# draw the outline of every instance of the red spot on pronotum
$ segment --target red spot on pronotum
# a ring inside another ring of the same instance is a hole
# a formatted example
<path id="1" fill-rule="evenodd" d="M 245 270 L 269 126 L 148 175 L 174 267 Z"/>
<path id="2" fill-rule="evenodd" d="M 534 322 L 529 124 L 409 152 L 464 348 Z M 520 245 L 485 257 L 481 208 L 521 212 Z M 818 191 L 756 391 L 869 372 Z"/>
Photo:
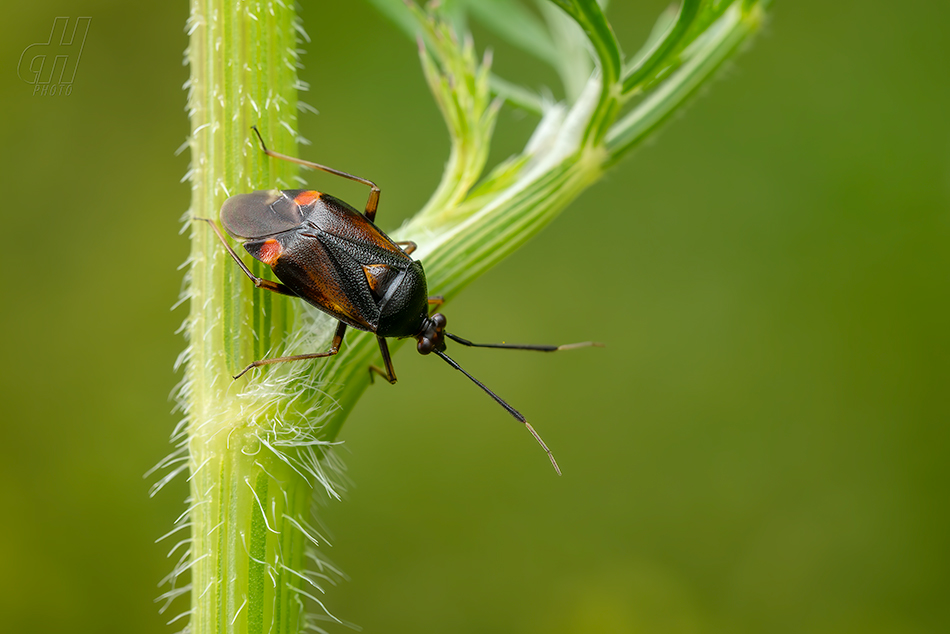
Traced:
<path id="1" fill-rule="evenodd" d="M 300 206 L 307 206 L 318 200 L 321 196 L 321 192 L 311 190 L 300 192 L 294 200 L 295 203 Z"/>
<path id="2" fill-rule="evenodd" d="M 267 264 L 272 266 L 277 262 L 283 251 L 281 244 L 277 240 L 272 239 L 265 241 L 261 248 L 258 258 Z"/>

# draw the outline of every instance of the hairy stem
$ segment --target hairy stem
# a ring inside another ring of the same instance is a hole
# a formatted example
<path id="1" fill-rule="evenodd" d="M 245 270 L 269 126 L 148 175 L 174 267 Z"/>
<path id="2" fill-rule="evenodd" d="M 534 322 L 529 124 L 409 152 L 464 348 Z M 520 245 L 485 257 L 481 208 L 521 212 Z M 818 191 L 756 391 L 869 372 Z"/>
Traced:
<path id="1" fill-rule="evenodd" d="M 279 400 L 260 394 L 251 399 L 230 379 L 247 361 L 281 350 L 296 318 L 296 306 L 276 294 L 257 291 L 232 262 L 206 223 L 192 222 L 189 288 L 191 311 L 187 326 L 186 377 L 181 395 L 187 417 L 180 448 L 187 452 L 190 475 L 189 511 L 182 522 L 191 524 L 190 552 L 172 575 L 172 593 L 176 592 L 177 574 L 191 567 L 190 634 L 297 633 L 303 624 L 305 596 L 319 593 L 313 576 L 305 576 L 307 549 L 316 539 L 308 524 L 314 480 L 294 463 L 304 463 L 295 447 L 280 447 L 281 437 L 265 424 L 278 416 Z M 192 130 L 191 217 L 215 219 L 223 201 L 232 193 L 290 185 L 296 172 L 292 164 L 267 160 L 247 132 L 253 123 L 263 128 L 274 148 L 294 155 L 296 148 L 297 97 L 295 16 L 292 3 L 235 3 L 222 0 L 192 0 L 188 57 L 191 68 L 188 102 Z"/>

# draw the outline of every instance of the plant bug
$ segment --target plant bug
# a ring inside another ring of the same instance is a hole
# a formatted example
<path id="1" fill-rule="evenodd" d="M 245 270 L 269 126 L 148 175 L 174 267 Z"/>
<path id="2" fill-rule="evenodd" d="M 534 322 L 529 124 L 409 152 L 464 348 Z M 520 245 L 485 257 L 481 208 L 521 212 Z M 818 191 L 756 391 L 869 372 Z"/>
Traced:
<path id="1" fill-rule="evenodd" d="M 429 306 L 442 304 L 442 296 L 429 297 L 422 263 L 409 257 L 417 246 L 411 242 L 394 242 L 374 224 L 380 192 L 374 182 L 344 172 L 268 150 L 256 125 L 252 127 L 266 155 L 329 173 L 370 186 L 371 191 L 363 213 L 327 194 L 312 190 L 265 190 L 229 197 L 221 207 L 220 220 L 228 234 L 240 242 L 252 257 L 270 266 L 280 283 L 256 277 L 235 252 L 213 220 L 205 219 L 233 258 L 258 288 L 302 299 L 340 321 L 328 351 L 257 360 L 245 367 L 234 379 L 259 366 L 285 362 L 335 356 L 339 351 L 347 326 L 376 334 L 385 369 L 370 365 L 370 379 L 375 372 L 394 384 L 396 380 L 386 338 L 416 338 L 419 354 L 435 354 L 470 379 L 527 428 L 547 454 L 557 473 L 561 473 L 553 454 L 524 416 L 445 354 L 445 337 L 465 346 L 547 351 L 603 345 L 591 342 L 562 345 L 477 344 L 446 331 L 446 317 L 440 313 L 429 314 Z"/>

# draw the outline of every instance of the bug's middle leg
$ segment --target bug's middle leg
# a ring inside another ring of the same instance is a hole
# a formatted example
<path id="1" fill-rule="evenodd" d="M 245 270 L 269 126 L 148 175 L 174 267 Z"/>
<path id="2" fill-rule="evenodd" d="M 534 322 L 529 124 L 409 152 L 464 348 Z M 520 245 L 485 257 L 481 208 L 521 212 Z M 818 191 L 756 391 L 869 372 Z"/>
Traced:
<path id="1" fill-rule="evenodd" d="M 445 301 L 443 295 L 437 295 L 428 297 L 428 305 L 432 307 L 429 312 L 430 312 L 430 318 L 434 313 Z"/>
<path id="2" fill-rule="evenodd" d="M 252 369 L 257 367 L 279 363 L 310 359 L 328 357 L 336 355 L 339 351 L 346 328 L 347 324 L 341 321 L 338 326 L 331 343 L 331 347 L 328 351 L 316 353 L 311 353 L 281 357 L 266 359 L 255 361 L 248 365 L 239 373 L 233 377 L 236 380 Z"/>
<path id="3" fill-rule="evenodd" d="M 373 383 L 374 373 L 383 377 L 392 384 L 395 384 L 397 380 L 395 374 L 391 358 L 385 338 L 377 336 L 377 338 L 385 366 L 385 371 L 374 365 L 369 365 L 370 382 Z"/>
<path id="4" fill-rule="evenodd" d="M 395 244 L 401 248 L 406 255 L 409 255 L 415 251 L 417 247 L 416 243 L 412 241 L 397 241 Z"/>

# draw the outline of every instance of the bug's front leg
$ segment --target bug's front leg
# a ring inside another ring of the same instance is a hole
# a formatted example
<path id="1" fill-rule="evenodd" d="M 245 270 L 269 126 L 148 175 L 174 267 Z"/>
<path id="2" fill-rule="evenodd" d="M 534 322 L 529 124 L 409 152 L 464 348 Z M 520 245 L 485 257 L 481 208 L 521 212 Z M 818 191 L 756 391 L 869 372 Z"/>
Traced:
<path id="1" fill-rule="evenodd" d="M 385 371 L 374 365 L 369 365 L 370 382 L 374 383 L 374 375 L 377 374 L 383 377 L 392 384 L 395 384 L 397 380 L 395 374 L 391 358 L 385 338 L 377 336 L 377 338 L 385 366 Z"/>

